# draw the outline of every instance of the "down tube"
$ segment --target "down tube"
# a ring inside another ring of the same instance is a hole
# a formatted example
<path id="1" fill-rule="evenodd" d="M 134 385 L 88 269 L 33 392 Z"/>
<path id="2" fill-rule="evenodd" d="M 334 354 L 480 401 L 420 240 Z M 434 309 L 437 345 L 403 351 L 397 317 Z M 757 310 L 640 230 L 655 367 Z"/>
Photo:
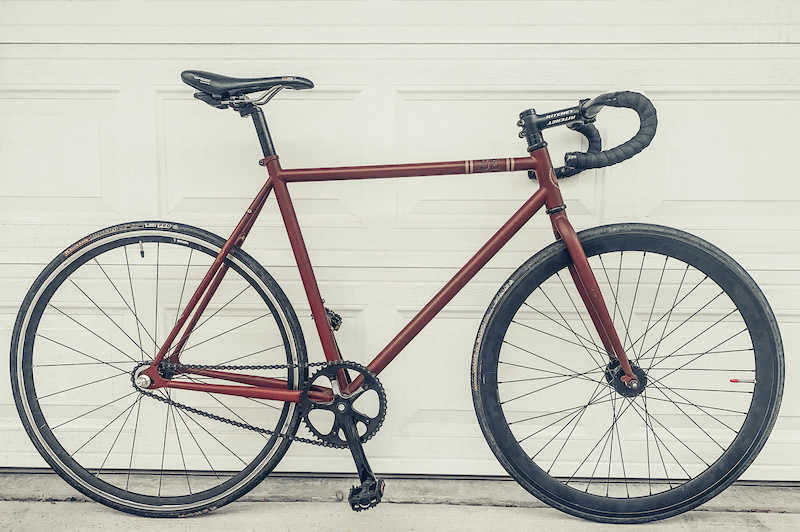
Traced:
<path id="1" fill-rule="evenodd" d="M 368 369 L 376 374 L 380 373 L 402 350 L 474 276 L 520 229 L 545 203 L 547 196 L 546 188 L 540 188 L 497 232 L 438 293 L 375 358 L 369 365 Z"/>

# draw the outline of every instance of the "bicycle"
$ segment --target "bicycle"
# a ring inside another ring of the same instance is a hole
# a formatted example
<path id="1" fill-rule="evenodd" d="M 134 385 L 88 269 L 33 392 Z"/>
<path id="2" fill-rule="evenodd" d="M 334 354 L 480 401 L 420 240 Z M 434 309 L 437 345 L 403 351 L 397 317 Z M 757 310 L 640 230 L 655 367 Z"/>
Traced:
<path id="1" fill-rule="evenodd" d="M 476 414 L 487 443 L 506 471 L 535 497 L 569 514 L 597 521 L 627 523 L 662 519 L 695 508 L 728 487 L 755 459 L 776 420 L 783 391 L 784 365 L 779 328 L 764 295 L 741 266 L 714 246 L 686 232 L 650 224 L 615 224 L 576 232 L 569 223 L 557 181 L 586 169 L 616 164 L 644 150 L 658 127 L 655 108 L 645 96 L 630 92 L 609 93 L 542 116 L 529 108 L 517 123 L 527 144 L 527 157 L 430 163 L 288 170 L 281 168 L 261 107 L 283 89 L 311 89 L 314 83 L 299 77 L 241 79 L 188 70 L 181 77 L 204 103 L 253 119 L 269 177 L 228 239 L 182 223 L 147 221 L 119 224 L 88 235 L 63 251 L 40 273 L 23 301 L 13 331 L 10 362 L 13 393 L 22 422 L 39 453 L 62 478 L 84 494 L 113 508 L 143 516 L 170 517 L 201 513 L 234 501 L 267 477 L 294 441 L 351 450 L 361 484 L 347 498 L 354 511 L 378 505 L 385 486 L 370 468 L 362 446 L 379 431 L 387 410 L 386 394 L 377 376 L 536 212 L 545 207 L 557 239 L 523 264 L 499 289 L 479 326 L 472 358 L 471 385 Z M 324 305 L 287 187 L 293 182 L 527 171 L 539 188 L 366 367 L 343 359 L 334 337 L 342 318 Z M 297 316 L 275 279 L 241 248 L 270 193 L 276 197 L 326 360 L 310 363 Z M 604 151 L 595 118 L 605 106 L 633 109 L 640 116 L 640 131 L 623 145 Z M 568 153 L 562 168 L 552 167 L 543 130 L 566 125 L 588 138 L 588 151 Z M 302 419 L 312 437 L 296 435 Z"/>

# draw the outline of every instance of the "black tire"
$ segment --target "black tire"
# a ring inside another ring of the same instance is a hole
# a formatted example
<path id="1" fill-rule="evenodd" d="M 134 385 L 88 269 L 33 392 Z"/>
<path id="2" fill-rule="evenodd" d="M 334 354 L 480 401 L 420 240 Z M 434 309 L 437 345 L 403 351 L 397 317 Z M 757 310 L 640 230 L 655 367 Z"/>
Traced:
<path id="1" fill-rule="evenodd" d="M 207 511 L 230 503 L 259 483 L 274 468 L 290 446 L 289 439 L 247 430 L 193 413 L 140 394 L 133 384 L 132 373 L 139 364 L 151 361 L 184 306 L 224 243 L 222 238 L 193 226 L 161 222 L 135 222 L 110 227 L 84 238 L 56 257 L 37 278 L 20 308 L 13 333 L 10 359 L 13 395 L 22 421 L 38 452 L 63 479 L 94 500 L 125 512 L 152 517 L 176 517 Z M 306 349 L 297 317 L 279 286 L 255 260 L 237 247 L 226 258 L 227 274 L 181 353 L 182 364 L 295 365 L 290 369 L 257 371 L 259 375 L 287 379 L 291 388 L 301 389 L 305 376 Z M 301 418 L 298 405 L 172 389 L 159 389 L 157 395 L 223 417 L 293 436 Z M 176 375 L 174 379 L 193 379 L 188 375 Z"/>
<path id="2" fill-rule="evenodd" d="M 640 224 L 620 224 L 585 230 L 579 235 L 629 359 L 645 375 L 642 393 L 628 397 L 619 382 L 619 370 L 609 360 L 567 272 L 571 261 L 562 241 L 554 243 L 530 259 L 511 276 L 493 300 L 480 327 L 473 356 L 472 385 L 476 413 L 489 446 L 510 475 L 537 498 L 569 514 L 601 522 L 632 523 L 662 519 L 692 509 L 724 490 L 748 467 L 763 446 L 776 419 L 783 391 L 784 361 L 778 326 L 768 303 L 750 276 L 729 256 L 697 237 L 669 228 Z"/>

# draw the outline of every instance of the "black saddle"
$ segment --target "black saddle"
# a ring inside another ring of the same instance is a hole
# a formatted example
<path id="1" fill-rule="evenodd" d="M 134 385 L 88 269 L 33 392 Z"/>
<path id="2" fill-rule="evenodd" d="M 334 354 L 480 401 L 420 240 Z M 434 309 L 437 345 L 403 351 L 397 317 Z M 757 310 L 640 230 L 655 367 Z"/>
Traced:
<path id="1" fill-rule="evenodd" d="M 236 96 L 268 90 L 278 86 L 296 90 L 310 89 L 315 86 L 310 80 L 300 77 L 276 77 L 254 78 L 235 78 L 203 71 L 188 70 L 181 73 L 181 78 L 186 84 L 210 96 L 216 100 L 225 99 Z"/>

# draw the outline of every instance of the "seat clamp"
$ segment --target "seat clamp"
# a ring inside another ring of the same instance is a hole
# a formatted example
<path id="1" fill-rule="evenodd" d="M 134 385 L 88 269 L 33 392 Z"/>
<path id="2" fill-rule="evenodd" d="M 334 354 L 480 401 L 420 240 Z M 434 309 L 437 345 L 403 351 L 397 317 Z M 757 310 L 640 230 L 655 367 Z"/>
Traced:
<path id="1" fill-rule="evenodd" d="M 567 205 L 563 204 L 546 210 L 546 214 L 551 215 L 564 210 L 565 210 Z"/>

